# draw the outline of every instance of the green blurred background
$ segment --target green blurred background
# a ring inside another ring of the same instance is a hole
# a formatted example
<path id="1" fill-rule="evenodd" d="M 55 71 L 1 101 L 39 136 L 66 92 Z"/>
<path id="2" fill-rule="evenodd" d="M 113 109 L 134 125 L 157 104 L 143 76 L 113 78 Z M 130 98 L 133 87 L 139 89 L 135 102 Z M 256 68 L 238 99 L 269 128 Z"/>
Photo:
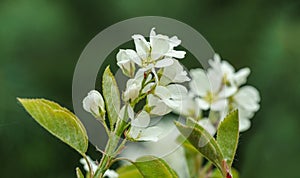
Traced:
<path id="1" fill-rule="evenodd" d="M 30 118 L 16 101 L 16 97 L 43 97 L 57 101 L 67 107 L 72 109 L 71 92 L 72 76 L 78 58 L 85 45 L 99 32 L 110 25 L 125 19 L 138 16 L 153 15 L 171 17 L 186 23 L 200 32 L 210 43 L 214 49 L 238 68 L 249 66 L 253 71 L 247 83 L 254 85 L 260 90 L 262 98 L 261 108 L 252 121 L 252 128 L 241 135 L 238 153 L 234 166 L 240 170 L 242 178 L 280 178 L 284 177 L 291 178 L 299 177 L 300 144 L 299 140 L 300 130 L 300 84 L 299 80 L 300 54 L 300 2 L 288 0 L 284 1 L 274 0 L 247 0 L 243 1 L 233 0 L 192 0 L 188 1 L 160 0 L 143 1 L 139 0 L 98 1 L 58 0 L 0 0 L 0 7 L 0 145 L 0 177 L 15 178 L 30 178 L 34 177 L 53 178 L 68 178 L 75 177 L 75 167 L 79 165 L 80 156 L 70 148 L 49 134 Z M 89 150 L 90 155 L 94 156 L 99 155 L 92 146 Z"/>

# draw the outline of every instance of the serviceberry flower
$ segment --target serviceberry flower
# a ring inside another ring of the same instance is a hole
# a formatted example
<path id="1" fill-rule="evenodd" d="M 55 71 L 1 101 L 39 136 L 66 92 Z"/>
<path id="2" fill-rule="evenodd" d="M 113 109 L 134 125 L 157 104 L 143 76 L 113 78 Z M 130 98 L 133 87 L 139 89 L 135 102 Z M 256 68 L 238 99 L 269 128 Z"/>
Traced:
<path id="1" fill-rule="evenodd" d="M 221 86 L 221 84 L 220 77 L 217 76 L 210 70 L 207 75 L 203 69 L 191 69 L 190 74 L 192 79 L 189 84 L 192 93 L 197 98 L 195 99 L 201 109 L 205 110 L 209 109 L 218 111 L 223 109 L 227 106 L 228 102 L 227 97 L 231 95 L 235 92 L 236 89 L 231 90 L 233 91 L 227 92 L 222 91 L 224 90 Z"/>
<path id="2" fill-rule="evenodd" d="M 105 106 L 104 101 L 102 96 L 99 92 L 95 90 L 91 90 L 88 94 L 83 100 L 83 107 L 86 111 L 91 113 L 94 117 L 101 119 L 103 119 L 105 115 Z"/>
<path id="3" fill-rule="evenodd" d="M 173 59 L 171 58 L 180 58 L 178 59 L 184 58 L 186 52 L 182 51 L 176 51 L 173 49 L 179 45 L 180 45 L 181 41 L 175 36 L 174 36 L 170 38 L 167 36 L 159 34 L 156 34 L 155 29 L 153 27 L 150 33 L 150 41 L 148 42 L 142 35 L 138 34 L 133 35 L 132 37 L 134 40 L 136 51 L 136 53 L 138 57 L 135 57 L 131 58 L 137 65 L 146 70 L 148 70 L 155 67 L 156 68 L 160 68 L 172 65 L 173 63 Z"/>
<path id="4" fill-rule="evenodd" d="M 219 122 L 231 111 L 235 109 L 239 110 L 240 127 L 239 130 L 242 131 L 248 130 L 251 124 L 250 119 L 253 117 L 254 113 L 258 111 L 260 99 L 259 93 L 253 86 L 241 86 L 246 83 L 248 75 L 250 74 L 250 68 L 243 68 L 236 72 L 233 66 L 226 61 L 221 59 L 219 55 L 215 54 L 213 58 L 209 60 L 210 67 L 208 68 L 206 73 L 203 69 L 191 69 L 190 74 L 192 79 L 189 84 L 191 90 L 190 95 L 192 95 L 194 99 L 197 103 L 201 110 L 209 110 L 211 116 L 207 118 L 205 117 L 200 120 L 194 117 L 192 117 L 212 134 L 215 133 Z"/>

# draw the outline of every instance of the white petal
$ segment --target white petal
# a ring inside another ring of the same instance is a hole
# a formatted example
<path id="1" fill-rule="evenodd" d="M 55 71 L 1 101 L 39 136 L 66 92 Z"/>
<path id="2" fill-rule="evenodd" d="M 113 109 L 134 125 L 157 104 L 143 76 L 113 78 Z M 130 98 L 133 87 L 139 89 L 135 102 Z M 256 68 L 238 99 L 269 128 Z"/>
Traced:
<path id="1" fill-rule="evenodd" d="M 209 59 L 208 62 L 212 69 L 217 71 L 221 71 L 221 59 L 220 57 L 216 52 L 213 57 L 213 59 Z"/>
<path id="2" fill-rule="evenodd" d="M 166 58 L 162 59 L 156 62 L 155 66 L 156 68 L 160 68 L 170 66 L 173 64 L 173 59 L 169 58 Z"/>
<path id="3" fill-rule="evenodd" d="M 124 74 L 129 77 L 133 77 L 135 70 L 135 65 L 133 59 L 138 59 L 140 60 L 135 51 L 131 50 L 122 50 L 122 49 L 118 52 L 117 57 L 117 64 L 121 69 Z"/>
<path id="4" fill-rule="evenodd" d="M 223 73 L 229 75 L 233 74 L 235 71 L 235 70 L 232 65 L 228 62 L 224 60 L 223 60 L 221 64 L 221 68 Z"/>
<path id="5" fill-rule="evenodd" d="M 181 100 L 187 96 L 188 90 L 183 85 L 177 84 L 170 84 L 172 85 L 168 85 L 166 88 L 170 91 L 168 92 L 171 93 L 171 98 L 174 99 L 181 99 Z"/>
<path id="6" fill-rule="evenodd" d="M 138 55 L 134 50 L 127 49 L 126 52 L 131 61 L 132 61 L 139 65 L 140 67 L 142 64 L 142 63 L 141 59 Z"/>
<path id="7" fill-rule="evenodd" d="M 205 73 L 202 69 L 192 69 L 190 72 L 192 79 L 189 84 L 192 91 L 194 93 L 199 96 L 205 96 L 210 89 L 210 85 L 207 77 Z"/>
<path id="8" fill-rule="evenodd" d="M 124 105 L 121 109 L 119 113 L 119 118 L 121 119 L 125 119 L 126 121 L 129 117 L 131 119 L 134 119 L 134 112 L 131 106 L 129 105 Z M 127 113 L 125 113 L 125 109 L 127 108 Z M 127 118 L 125 118 L 125 114 L 126 114 L 128 118 Z"/>
<path id="9" fill-rule="evenodd" d="M 144 128 L 135 127 L 131 127 L 129 132 L 127 136 L 135 140 L 140 141 L 151 141 L 155 142 L 158 141 L 159 137 L 159 136 L 162 132 L 162 130 L 158 127 L 153 126 L 155 127 L 150 127 L 143 129 Z"/>
<path id="10" fill-rule="evenodd" d="M 177 36 L 174 36 L 169 39 L 171 47 L 172 48 L 176 47 L 181 44 L 181 40 L 178 39 Z"/>
<path id="11" fill-rule="evenodd" d="M 239 131 L 242 132 L 248 130 L 250 128 L 251 124 L 250 120 L 246 119 L 239 119 Z"/>
<path id="12" fill-rule="evenodd" d="M 224 86 L 222 90 L 219 92 L 218 96 L 222 98 L 227 98 L 231 96 L 237 92 L 237 87 L 233 85 L 231 86 Z"/>
<path id="13" fill-rule="evenodd" d="M 103 176 L 106 177 L 107 176 L 109 178 L 118 178 L 119 176 L 119 174 L 113 170 L 108 169 L 108 171 L 107 169 Z"/>
<path id="14" fill-rule="evenodd" d="M 154 61 L 155 60 L 165 55 L 170 49 L 170 45 L 168 40 L 160 37 L 160 36 L 157 35 L 155 36 L 150 37 L 151 49 L 151 57 Z"/>
<path id="15" fill-rule="evenodd" d="M 209 119 L 205 118 L 203 120 L 202 118 L 199 122 L 198 120 L 198 124 L 202 126 L 204 129 L 205 127 L 205 130 L 213 136 L 216 132 L 216 129 Z"/>
<path id="16" fill-rule="evenodd" d="M 222 85 L 223 74 L 219 71 L 214 69 L 215 68 L 210 68 L 209 70 L 208 68 L 207 75 L 210 86 L 210 90 L 212 93 L 216 93 L 219 92 L 220 89 Z"/>
<path id="17" fill-rule="evenodd" d="M 167 114 L 171 112 L 171 109 L 161 100 L 157 97 L 151 94 L 147 96 L 147 101 L 148 105 L 152 108 L 150 112 L 151 114 L 161 116 Z"/>
<path id="18" fill-rule="evenodd" d="M 150 46 L 149 44 L 142 35 L 136 34 L 137 35 L 133 35 L 132 37 L 134 40 L 135 45 L 137 53 L 138 54 L 140 58 L 146 58 L 148 55 L 150 50 Z"/>
<path id="19" fill-rule="evenodd" d="M 189 76 L 188 78 L 187 73 L 188 72 L 184 71 L 183 67 L 179 62 L 178 60 L 172 59 L 173 60 L 173 64 L 164 68 L 163 71 L 162 75 L 160 79 L 160 84 L 165 86 L 169 84 L 170 83 L 181 83 L 186 81 L 190 81 Z"/>
<path id="20" fill-rule="evenodd" d="M 171 50 L 164 55 L 166 56 L 172 57 L 176 58 L 181 59 L 185 57 L 186 52 L 185 51 L 181 51 Z"/>
<path id="21" fill-rule="evenodd" d="M 218 100 L 212 103 L 211 106 L 211 110 L 216 111 L 221 111 L 225 109 L 228 104 L 228 100 L 226 99 L 221 99 L 219 100 Z"/>
<path id="22" fill-rule="evenodd" d="M 250 73 L 250 69 L 248 68 L 242 68 L 244 69 L 240 69 L 234 76 L 234 79 L 237 85 L 239 86 L 245 83 L 246 83 L 247 79 L 247 77 L 248 77 Z"/>
<path id="23" fill-rule="evenodd" d="M 162 134 L 162 130 L 158 127 L 154 127 L 156 126 L 152 127 L 149 127 L 145 129 L 143 129 L 140 133 L 138 140 L 147 141 L 157 142 L 159 139 L 159 135 Z"/>
<path id="24" fill-rule="evenodd" d="M 131 121 L 131 125 L 135 127 L 146 127 L 148 126 L 150 122 L 150 118 L 149 114 L 145 111 L 141 111 L 136 117 L 136 118 Z"/>
<path id="25" fill-rule="evenodd" d="M 200 98 L 196 98 L 195 100 L 200 108 L 204 110 L 205 110 L 209 109 L 210 105 L 207 101 Z"/>
<path id="26" fill-rule="evenodd" d="M 157 86 L 155 89 L 155 95 L 156 95 L 162 99 L 169 99 L 171 96 L 171 94 L 169 90 L 167 90 L 169 89 L 163 86 Z"/>
<path id="27" fill-rule="evenodd" d="M 133 108 L 129 105 L 127 107 L 127 113 L 129 118 L 132 119 L 134 118 L 134 112 Z"/>
<path id="28" fill-rule="evenodd" d="M 86 156 L 87 159 L 90 165 L 91 165 L 91 168 L 94 174 L 97 169 L 98 167 L 98 165 L 96 165 L 95 161 L 94 161 L 88 156 Z M 82 163 L 85 171 L 90 171 L 89 168 L 88 164 L 86 160 L 86 159 L 82 158 L 80 160 L 81 165 Z"/>
<path id="29" fill-rule="evenodd" d="M 234 97 L 235 102 L 240 106 L 245 109 L 247 110 L 256 112 L 259 108 L 259 103 L 260 99 L 259 92 L 254 87 L 250 86 L 243 86 Z"/>

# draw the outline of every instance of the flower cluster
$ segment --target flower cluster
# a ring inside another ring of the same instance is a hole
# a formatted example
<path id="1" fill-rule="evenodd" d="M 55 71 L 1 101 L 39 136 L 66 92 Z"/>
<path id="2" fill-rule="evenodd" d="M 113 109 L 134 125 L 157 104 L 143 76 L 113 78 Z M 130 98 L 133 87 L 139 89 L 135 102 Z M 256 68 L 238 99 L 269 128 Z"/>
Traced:
<path id="1" fill-rule="evenodd" d="M 190 74 L 192 79 L 189 84 L 191 90 L 189 94 L 191 96 L 189 100 L 195 103 L 195 107 L 189 110 L 197 113 L 201 113 L 201 111 L 210 111 L 208 116 L 206 117 L 202 115 L 202 118 L 199 118 L 199 114 L 193 117 L 213 135 L 216 131 L 219 122 L 231 111 L 235 109 L 239 109 L 239 119 L 240 121 L 239 130 L 242 131 L 248 130 L 251 124 L 249 119 L 251 119 L 257 110 L 258 112 L 260 99 L 259 93 L 253 86 L 242 86 L 247 82 L 247 78 L 250 73 L 250 68 L 243 68 L 236 72 L 232 65 L 231 65 L 226 61 L 221 59 L 219 55 L 215 54 L 213 58 L 209 60 L 210 67 L 205 71 L 202 69 L 191 69 Z"/>
<path id="2" fill-rule="evenodd" d="M 259 108 L 260 97 L 258 92 L 253 86 L 243 86 L 246 82 L 247 78 L 250 73 L 250 68 L 244 68 L 237 71 L 226 61 L 221 59 L 219 55 L 215 54 L 213 58 L 209 60 L 210 67 L 206 70 L 198 68 L 189 71 L 190 78 L 178 60 L 185 57 L 185 52 L 173 49 L 180 45 L 181 41 L 176 36 L 170 37 L 156 33 L 154 28 L 152 28 L 148 41 L 141 35 L 137 34 L 132 36 L 135 46 L 135 50 L 131 49 L 120 49 L 116 56 L 118 65 L 124 74 L 129 77 L 125 89 L 122 94 L 124 104 L 119 113 L 119 118 L 130 122 L 130 127 L 125 134 L 127 139 L 137 141 L 157 141 L 162 129 L 155 126 L 151 126 L 151 117 L 163 116 L 173 111 L 196 121 L 214 135 L 220 121 L 231 111 L 235 109 L 239 109 L 240 131 L 246 131 L 250 126 L 250 119 Z M 101 94 L 93 89 L 83 101 L 83 106 L 85 110 L 91 113 L 96 117 L 102 119 L 105 113 L 104 103 Z M 146 103 L 142 109 L 135 113 L 135 105 L 144 100 Z M 182 84 L 189 81 L 189 90 Z"/>
<path id="3" fill-rule="evenodd" d="M 118 64 L 124 74 L 131 78 L 127 82 L 125 91 L 123 93 L 123 99 L 127 104 L 121 110 L 121 118 L 123 118 L 125 107 L 127 108 L 128 117 L 131 119 L 131 127 L 127 134 L 127 138 L 134 140 L 153 141 L 157 141 L 161 129 L 154 126 L 149 128 L 150 122 L 150 118 L 153 116 L 162 116 L 171 112 L 174 107 L 177 107 L 181 104 L 182 96 L 186 96 L 187 90 L 181 83 L 191 80 L 190 79 L 177 59 L 184 58 L 186 52 L 173 49 L 182 42 L 175 36 L 170 38 L 164 35 L 156 34 L 154 27 L 150 33 L 149 42 L 141 35 L 134 35 L 132 36 L 135 46 L 135 50 L 128 49 L 124 50 L 122 49 L 118 52 L 117 57 Z M 134 115 L 133 109 L 137 103 L 144 99 L 146 100 L 146 104 L 141 111 Z M 138 65 L 138 69 L 135 73 L 136 67 Z"/>

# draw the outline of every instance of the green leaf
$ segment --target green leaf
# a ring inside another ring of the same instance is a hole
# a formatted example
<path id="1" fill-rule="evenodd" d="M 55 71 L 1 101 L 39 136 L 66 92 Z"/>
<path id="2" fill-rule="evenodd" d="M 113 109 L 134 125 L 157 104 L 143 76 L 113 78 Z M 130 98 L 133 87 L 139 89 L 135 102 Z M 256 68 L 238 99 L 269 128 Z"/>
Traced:
<path id="1" fill-rule="evenodd" d="M 84 178 L 84 176 L 79 168 L 77 166 L 76 171 L 77 178 Z"/>
<path id="2" fill-rule="evenodd" d="M 214 169 L 212 174 L 211 177 L 212 178 L 223 178 L 222 174 L 221 173 L 218 169 Z M 233 168 L 231 168 L 231 170 L 232 178 L 239 178 L 239 174 L 237 170 Z"/>
<path id="3" fill-rule="evenodd" d="M 65 108 L 62 107 L 56 103 L 43 99 L 24 99 L 18 98 L 19 101 L 30 115 L 43 127 L 49 132 L 73 148 L 77 151 L 82 155 L 87 151 L 88 145 L 88 139 L 85 128 L 77 117 L 71 112 Z"/>
<path id="4" fill-rule="evenodd" d="M 104 97 L 106 105 L 106 109 L 107 111 L 110 124 L 110 128 L 113 129 L 114 125 L 116 122 L 117 121 L 120 110 L 120 95 L 118 87 L 115 79 L 113 75 L 110 70 L 109 65 L 105 70 L 103 76 L 102 86 L 103 92 Z"/>
<path id="5" fill-rule="evenodd" d="M 152 156 L 144 156 L 142 157 L 137 159 L 137 161 L 133 163 L 139 171 L 143 177 L 148 178 L 158 177 L 171 178 L 176 178 L 178 177 L 175 171 L 169 167 L 169 165 L 163 160 L 159 158 Z"/>
<path id="6" fill-rule="evenodd" d="M 231 167 L 236 151 L 238 143 L 239 131 L 239 124 L 238 111 L 236 110 L 227 115 L 223 121 L 219 124 L 219 126 L 217 134 L 217 143 L 218 143 L 221 150 L 226 161 L 228 166 Z"/>
<path id="7" fill-rule="evenodd" d="M 196 123 L 194 123 L 194 127 L 190 126 L 186 126 L 178 122 L 175 122 L 176 125 L 178 129 L 181 133 L 204 157 L 210 161 L 218 168 L 222 171 L 223 169 L 223 173 L 225 171 L 223 165 L 223 156 L 221 151 L 215 139 L 201 126 Z"/>
<path id="8" fill-rule="evenodd" d="M 139 171 L 134 165 L 130 165 L 128 166 L 119 167 L 121 168 L 117 169 L 117 173 L 119 174 L 119 178 L 143 178 L 142 174 Z"/>

